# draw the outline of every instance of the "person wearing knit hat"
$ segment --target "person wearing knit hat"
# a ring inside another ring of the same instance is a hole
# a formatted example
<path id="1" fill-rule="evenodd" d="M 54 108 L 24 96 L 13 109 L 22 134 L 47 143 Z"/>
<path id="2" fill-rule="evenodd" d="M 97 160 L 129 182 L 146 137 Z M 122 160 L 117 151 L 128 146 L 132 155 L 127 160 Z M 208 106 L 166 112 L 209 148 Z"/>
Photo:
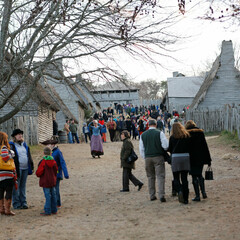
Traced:
<path id="1" fill-rule="evenodd" d="M 69 176 L 66 163 L 62 153 L 56 144 L 59 143 L 55 140 L 52 140 L 50 139 L 40 143 L 42 144 L 49 147 L 52 151 L 52 156 L 56 162 L 57 164 L 58 170 L 56 184 L 56 189 L 57 207 L 60 208 L 61 208 L 62 204 L 61 205 L 60 187 L 60 181 L 63 180 L 63 174 L 66 179 L 70 178 L 69 177 Z"/>
<path id="2" fill-rule="evenodd" d="M 47 216 L 53 214 L 57 214 L 57 207 L 56 190 L 55 186 L 56 186 L 57 177 L 57 173 L 58 169 L 57 164 L 53 157 L 51 155 L 51 148 L 49 147 L 45 147 L 44 150 L 44 155 L 43 159 L 39 162 L 37 171 L 36 172 L 36 176 L 40 178 L 39 181 L 39 186 L 44 188 L 43 189 L 46 201 L 45 202 L 44 208 L 44 212 L 41 212 L 40 215 L 45 216 Z"/>

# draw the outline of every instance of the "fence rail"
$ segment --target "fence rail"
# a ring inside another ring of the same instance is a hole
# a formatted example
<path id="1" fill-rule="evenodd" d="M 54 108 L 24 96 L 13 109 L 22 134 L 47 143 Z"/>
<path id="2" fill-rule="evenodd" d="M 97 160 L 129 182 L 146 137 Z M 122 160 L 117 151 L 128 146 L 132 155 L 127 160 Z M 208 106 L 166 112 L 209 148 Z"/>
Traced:
<path id="1" fill-rule="evenodd" d="M 239 140 L 240 138 L 240 106 L 230 107 L 232 106 L 227 105 L 222 108 L 213 110 L 207 109 L 193 110 L 187 111 L 186 116 L 186 120 L 192 120 L 196 123 L 198 127 L 204 129 L 206 133 L 207 132 L 210 132 L 226 130 L 232 133 L 237 132 Z"/>

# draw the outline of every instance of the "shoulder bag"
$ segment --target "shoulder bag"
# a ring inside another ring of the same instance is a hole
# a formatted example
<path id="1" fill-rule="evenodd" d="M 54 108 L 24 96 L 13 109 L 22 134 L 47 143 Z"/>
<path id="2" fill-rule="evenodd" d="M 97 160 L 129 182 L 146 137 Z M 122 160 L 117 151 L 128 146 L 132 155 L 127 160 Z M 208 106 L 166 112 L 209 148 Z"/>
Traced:
<path id="1" fill-rule="evenodd" d="M 129 165 L 130 164 L 134 162 L 138 159 L 138 157 L 133 148 L 131 152 L 131 153 L 127 159 L 126 161 Z"/>

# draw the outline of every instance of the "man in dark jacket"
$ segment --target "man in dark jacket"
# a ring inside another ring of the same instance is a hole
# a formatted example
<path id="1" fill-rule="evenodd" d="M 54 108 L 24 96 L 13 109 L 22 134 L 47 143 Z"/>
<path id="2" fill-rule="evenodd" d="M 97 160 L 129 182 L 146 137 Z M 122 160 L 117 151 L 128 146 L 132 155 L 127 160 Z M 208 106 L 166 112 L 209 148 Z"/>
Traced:
<path id="1" fill-rule="evenodd" d="M 26 199 L 26 183 L 28 175 L 31 175 L 33 171 L 34 167 L 32 159 L 29 148 L 25 142 L 24 143 L 23 135 L 23 131 L 19 129 L 15 129 L 12 134 L 11 136 L 13 137 L 13 142 L 9 142 L 12 151 L 13 150 L 15 154 L 14 160 L 16 168 L 18 180 L 18 189 L 13 188 L 13 197 L 12 202 L 14 210 L 15 209 L 28 209 L 28 207 Z"/>
<path id="2" fill-rule="evenodd" d="M 156 129 L 157 123 L 155 119 L 151 119 L 149 122 L 149 129 L 142 134 L 140 139 L 139 146 L 140 155 L 145 159 L 145 167 L 148 180 L 150 199 L 152 201 L 156 200 L 156 193 L 155 182 L 157 176 L 159 198 L 161 202 L 166 202 L 165 196 L 165 172 L 164 149 L 168 150 L 168 140 L 163 132 Z"/>

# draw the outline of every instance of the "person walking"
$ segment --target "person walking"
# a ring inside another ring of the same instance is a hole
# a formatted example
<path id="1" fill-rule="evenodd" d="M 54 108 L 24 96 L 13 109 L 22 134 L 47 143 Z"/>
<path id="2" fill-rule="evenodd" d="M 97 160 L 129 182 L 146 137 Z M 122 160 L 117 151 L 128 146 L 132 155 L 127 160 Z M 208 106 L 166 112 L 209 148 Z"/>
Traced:
<path id="1" fill-rule="evenodd" d="M 78 129 L 77 124 L 76 125 L 74 121 L 72 118 L 69 128 L 72 134 L 72 139 L 74 144 L 76 139 L 77 144 L 78 142 L 79 144 L 79 140 L 77 132 Z M 75 137 L 75 141 L 74 139 Z"/>
<path id="2" fill-rule="evenodd" d="M 144 184 L 135 177 L 132 173 L 132 169 L 135 169 L 135 164 L 134 162 L 130 164 L 126 162 L 131 153 L 134 148 L 132 142 L 131 143 L 129 132 L 126 130 L 125 130 L 121 132 L 121 139 L 123 142 L 120 155 L 121 164 L 121 168 L 123 168 L 122 179 L 122 186 L 123 186 L 122 190 L 119 191 L 122 192 L 129 192 L 129 180 L 136 186 L 138 186 L 138 190 L 139 192 Z"/>
<path id="3" fill-rule="evenodd" d="M 53 214 L 57 214 L 57 210 L 56 189 L 55 190 L 56 183 L 57 170 L 58 170 L 57 164 L 53 157 L 51 155 L 51 148 L 45 146 L 44 151 L 44 155 L 43 159 L 39 162 L 37 171 L 36 172 L 36 176 L 40 178 L 39 181 L 39 187 L 43 187 L 43 191 L 45 196 L 45 199 L 44 212 L 41 212 L 40 215 L 47 216 Z"/>
<path id="4" fill-rule="evenodd" d="M 90 145 L 91 147 L 91 154 L 94 159 L 96 155 L 99 159 L 101 157 L 99 156 L 104 154 L 103 149 L 103 147 L 101 135 L 100 133 L 102 126 L 103 125 L 99 124 L 97 120 L 93 120 L 93 121 L 89 123 L 88 127 L 92 129 L 92 133 Z"/>
<path id="5" fill-rule="evenodd" d="M 169 142 L 169 146 L 168 150 L 171 154 L 172 156 L 172 160 L 171 165 L 173 174 L 174 182 L 174 188 L 177 192 L 178 194 L 178 198 L 179 202 L 186 204 L 188 204 L 189 189 L 188 188 L 188 173 L 190 169 L 189 150 L 190 152 L 190 135 L 186 130 L 182 124 L 178 122 L 174 122 L 176 123 L 173 123 L 170 137 Z"/>
<path id="6" fill-rule="evenodd" d="M 164 149 L 168 150 L 168 141 L 164 133 L 156 129 L 157 123 L 155 119 L 149 119 L 149 129 L 141 134 L 139 145 L 139 149 L 141 157 L 145 159 L 145 166 L 146 172 L 148 179 L 148 183 L 150 199 L 152 201 L 156 200 L 156 190 L 155 183 L 157 177 L 158 188 L 158 192 L 159 198 L 161 202 L 166 202 L 165 193 L 165 170 Z"/>
<path id="7" fill-rule="evenodd" d="M 14 209 L 28 209 L 28 206 L 26 198 L 26 184 L 28 176 L 28 175 L 32 175 L 34 168 L 34 166 L 29 147 L 28 146 L 24 141 L 23 136 L 23 131 L 19 129 L 14 129 L 12 135 L 11 135 L 13 138 L 13 142 L 9 142 L 11 150 L 13 150 L 15 155 L 14 158 L 14 162 L 16 166 L 16 170 L 18 179 L 18 187 L 17 189 L 13 188 L 13 193 L 12 204 Z"/>
<path id="8" fill-rule="evenodd" d="M 186 123 L 185 127 L 190 134 L 191 138 L 190 139 L 191 148 L 190 149 L 190 164 L 191 168 L 190 171 L 190 175 L 192 175 L 192 183 L 194 188 L 195 194 L 195 198 L 192 199 L 192 201 L 201 201 L 200 196 L 199 185 L 202 195 L 203 199 L 207 199 L 207 195 L 205 189 L 204 176 L 203 178 L 202 174 L 204 163 L 211 167 L 211 161 L 212 161 L 207 143 L 205 137 L 204 132 L 203 130 L 198 128 L 195 122 L 191 120 L 190 120 Z"/>
<path id="9" fill-rule="evenodd" d="M 13 157 L 14 156 L 14 152 L 10 150 L 10 146 L 8 142 L 8 136 L 5 132 L 0 132 L 0 214 L 3 215 L 9 215 L 14 217 L 15 213 L 11 211 L 12 194 L 14 186 L 17 180 L 16 169 Z"/>
<path id="10" fill-rule="evenodd" d="M 67 166 L 64 158 L 62 153 L 56 144 L 58 143 L 57 141 L 53 140 L 47 140 L 43 142 L 40 143 L 48 147 L 52 150 L 52 156 L 56 162 L 57 164 L 58 169 L 56 183 L 56 192 L 57 208 L 59 208 L 59 210 L 62 206 L 60 192 L 60 183 L 63 179 L 63 174 L 65 178 L 65 179 L 69 179 L 69 176 Z"/>

